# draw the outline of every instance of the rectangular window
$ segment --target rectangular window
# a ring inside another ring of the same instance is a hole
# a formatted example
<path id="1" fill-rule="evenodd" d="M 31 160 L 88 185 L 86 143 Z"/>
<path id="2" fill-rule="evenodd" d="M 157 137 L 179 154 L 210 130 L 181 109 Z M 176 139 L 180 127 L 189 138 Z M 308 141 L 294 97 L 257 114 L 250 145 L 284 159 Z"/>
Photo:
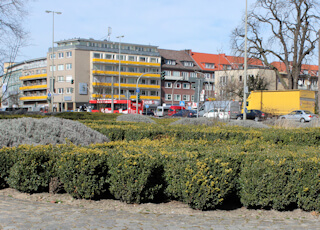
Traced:
<path id="1" fill-rule="evenodd" d="M 47 70 L 46 69 L 42 69 L 42 74 L 48 73 L 47 72 Z"/>
<path id="2" fill-rule="evenodd" d="M 150 80 L 150 85 L 157 85 L 157 80 Z"/>
<path id="3" fill-rule="evenodd" d="M 172 88 L 172 82 L 165 82 L 165 88 Z"/>
<path id="4" fill-rule="evenodd" d="M 189 73 L 187 72 L 181 72 L 182 75 L 184 79 L 187 79 L 189 77 Z"/>
<path id="5" fill-rule="evenodd" d="M 141 84 L 147 84 L 147 80 L 145 79 L 141 79 Z"/>
<path id="6" fill-rule="evenodd" d="M 120 55 L 120 60 L 126 60 L 126 56 L 124 55 Z M 119 55 L 116 55 L 116 59 L 119 60 Z"/>
<path id="7" fill-rule="evenodd" d="M 63 64 L 59 64 L 58 67 L 58 71 L 60 71 L 64 70 L 64 65 Z"/>
<path id="8" fill-rule="evenodd" d="M 158 96 L 158 91 L 150 91 L 150 96 Z"/>
<path id="9" fill-rule="evenodd" d="M 194 102 L 194 95 L 191 95 L 191 101 Z"/>
<path id="10" fill-rule="evenodd" d="M 63 94 L 64 91 L 63 88 L 58 88 L 58 94 Z"/>
<path id="11" fill-rule="evenodd" d="M 105 54 L 105 59 L 113 59 L 113 55 L 111 54 Z"/>
<path id="12" fill-rule="evenodd" d="M 66 78 L 66 82 L 71 82 L 72 78 L 72 75 L 67 75 Z"/>
<path id="13" fill-rule="evenodd" d="M 60 53 L 58 53 L 58 58 L 60 59 L 64 57 L 64 53 L 62 52 Z"/>
<path id="14" fill-rule="evenodd" d="M 184 61 L 183 64 L 185 67 L 193 67 L 193 62 Z"/>
<path id="15" fill-rule="evenodd" d="M 143 95 L 147 96 L 147 91 L 143 90 L 141 90 L 141 95 Z"/>
<path id="16" fill-rule="evenodd" d="M 183 95 L 183 96 L 182 100 L 185 101 L 190 101 L 190 95 Z"/>
<path id="17" fill-rule="evenodd" d="M 197 77 L 195 72 L 190 72 L 190 77 L 194 78 Z"/>
<path id="18" fill-rule="evenodd" d="M 205 73 L 204 75 L 206 79 L 210 79 L 210 75 L 212 74 L 209 73 Z"/>
<path id="19" fill-rule="evenodd" d="M 69 87 L 67 88 L 66 89 L 66 94 L 72 94 L 73 92 L 73 88 Z"/>
<path id="20" fill-rule="evenodd" d="M 171 76 L 171 71 L 167 70 L 163 71 L 165 72 L 165 76 Z"/>
<path id="21" fill-rule="evenodd" d="M 56 54 L 53 54 L 54 59 L 56 59 Z M 50 59 L 52 59 L 52 54 L 50 54 Z"/>
<path id="22" fill-rule="evenodd" d="M 66 70 L 71 70 L 72 69 L 72 65 L 73 64 L 69 63 L 67 64 L 66 65 Z"/>
<path id="23" fill-rule="evenodd" d="M 150 62 L 153 63 L 157 63 L 157 58 L 150 58 Z"/>
<path id="24" fill-rule="evenodd" d="M 136 59 L 137 61 L 136 56 L 128 56 L 128 61 L 136 61 Z"/>
<path id="25" fill-rule="evenodd" d="M 101 57 L 100 53 L 94 53 L 93 56 L 93 58 L 100 58 Z"/>
<path id="26" fill-rule="evenodd" d="M 62 76 L 58 76 L 58 82 L 64 82 L 64 77 Z"/>
<path id="27" fill-rule="evenodd" d="M 178 71 L 173 71 L 173 75 L 171 76 L 176 76 L 180 77 L 180 72 Z"/>
<path id="28" fill-rule="evenodd" d="M 50 71 L 56 71 L 56 66 L 53 66 L 53 69 L 52 66 L 50 66 Z"/>
<path id="29" fill-rule="evenodd" d="M 127 82 L 130 84 L 135 84 L 136 83 L 136 79 L 132 78 L 128 78 Z"/>
<path id="30" fill-rule="evenodd" d="M 165 64 L 170 65 L 176 65 L 176 61 L 174 60 L 165 60 L 165 62 L 164 60 Z"/>
<path id="31" fill-rule="evenodd" d="M 181 101 L 181 95 L 179 94 L 174 94 L 174 101 Z"/>
<path id="32" fill-rule="evenodd" d="M 181 89 L 181 83 L 177 82 L 174 86 L 175 89 Z"/>
<path id="33" fill-rule="evenodd" d="M 172 100 L 172 95 L 170 94 L 165 94 L 165 100 Z"/>
<path id="34" fill-rule="evenodd" d="M 213 63 L 205 63 L 205 68 L 214 69 L 215 68 Z"/>
<path id="35" fill-rule="evenodd" d="M 72 57 L 72 53 L 73 52 L 69 51 L 67 52 L 66 53 L 66 57 L 68 58 Z"/>
<path id="36" fill-rule="evenodd" d="M 147 60 L 147 58 L 145 57 L 139 57 L 139 61 L 142 62 L 146 62 Z"/>
<path id="37" fill-rule="evenodd" d="M 183 88 L 184 89 L 190 89 L 190 83 L 184 83 L 182 84 Z"/>

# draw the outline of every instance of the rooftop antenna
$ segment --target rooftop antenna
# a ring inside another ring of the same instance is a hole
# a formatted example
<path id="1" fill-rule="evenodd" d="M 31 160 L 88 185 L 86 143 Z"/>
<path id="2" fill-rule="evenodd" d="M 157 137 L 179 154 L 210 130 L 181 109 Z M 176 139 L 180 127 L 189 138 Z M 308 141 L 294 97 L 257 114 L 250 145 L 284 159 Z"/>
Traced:
<path id="1" fill-rule="evenodd" d="M 112 28 L 110 27 L 108 27 L 108 41 L 110 41 L 110 36 L 112 32 Z"/>

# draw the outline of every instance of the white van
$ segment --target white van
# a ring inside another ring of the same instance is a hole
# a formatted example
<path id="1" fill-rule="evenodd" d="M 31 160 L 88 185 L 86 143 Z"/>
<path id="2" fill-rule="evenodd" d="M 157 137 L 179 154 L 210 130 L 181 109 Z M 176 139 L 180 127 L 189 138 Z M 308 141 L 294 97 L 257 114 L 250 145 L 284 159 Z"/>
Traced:
<path id="1" fill-rule="evenodd" d="M 168 116 L 169 111 L 170 107 L 171 106 L 157 106 L 156 113 L 155 115 L 158 117 L 161 117 Z"/>

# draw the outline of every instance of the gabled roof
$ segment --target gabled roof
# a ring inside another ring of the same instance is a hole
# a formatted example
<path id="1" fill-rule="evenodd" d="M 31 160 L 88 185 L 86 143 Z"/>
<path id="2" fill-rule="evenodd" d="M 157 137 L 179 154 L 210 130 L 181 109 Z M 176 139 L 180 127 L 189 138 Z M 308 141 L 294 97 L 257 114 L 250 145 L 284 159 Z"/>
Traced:
<path id="1" fill-rule="evenodd" d="M 177 63 L 174 65 L 170 65 L 163 63 L 162 64 L 162 68 L 167 69 L 165 68 L 178 69 L 182 69 L 194 71 L 196 70 L 200 70 L 200 69 L 192 58 L 188 55 L 188 51 L 184 50 L 179 51 L 162 49 L 158 49 L 158 51 L 163 61 L 164 60 L 173 60 Z M 183 62 L 191 62 L 195 65 L 193 67 L 189 66 L 185 66 L 184 67 Z"/>
<path id="2" fill-rule="evenodd" d="M 226 66 L 230 66 L 232 70 L 233 69 L 239 69 L 244 63 L 244 58 L 242 57 L 232 56 L 228 56 L 224 54 L 212 54 L 193 52 L 189 52 L 192 57 L 197 63 L 202 70 L 216 71 L 217 70 L 224 70 Z M 257 59 L 248 59 L 248 66 L 264 66 L 262 62 L 263 61 L 261 61 Z M 205 63 L 210 64 L 214 64 L 214 68 L 213 69 L 207 68 L 205 68 Z"/>

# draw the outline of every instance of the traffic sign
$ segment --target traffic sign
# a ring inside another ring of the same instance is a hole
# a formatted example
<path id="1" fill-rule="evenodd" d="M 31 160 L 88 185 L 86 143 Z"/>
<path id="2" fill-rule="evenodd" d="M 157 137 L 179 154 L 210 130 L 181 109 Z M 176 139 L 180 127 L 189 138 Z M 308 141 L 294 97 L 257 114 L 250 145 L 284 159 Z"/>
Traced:
<path id="1" fill-rule="evenodd" d="M 136 92 L 139 93 L 140 91 L 140 89 L 138 88 L 136 88 Z"/>
<path id="2" fill-rule="evenodd" d="M 48 93 L 48 97 L 51 97 L 51 93 Z"/>
<path id="3" fill-rule="evenodd" d="M 149 105 L 145 105 L 145 108 L 149 108 Z"/>
<path id="4" fill-rule="evenodd" d="M 185 106 L 185 101 L 180 101 L 179 104 L 181 106 Z"/>

